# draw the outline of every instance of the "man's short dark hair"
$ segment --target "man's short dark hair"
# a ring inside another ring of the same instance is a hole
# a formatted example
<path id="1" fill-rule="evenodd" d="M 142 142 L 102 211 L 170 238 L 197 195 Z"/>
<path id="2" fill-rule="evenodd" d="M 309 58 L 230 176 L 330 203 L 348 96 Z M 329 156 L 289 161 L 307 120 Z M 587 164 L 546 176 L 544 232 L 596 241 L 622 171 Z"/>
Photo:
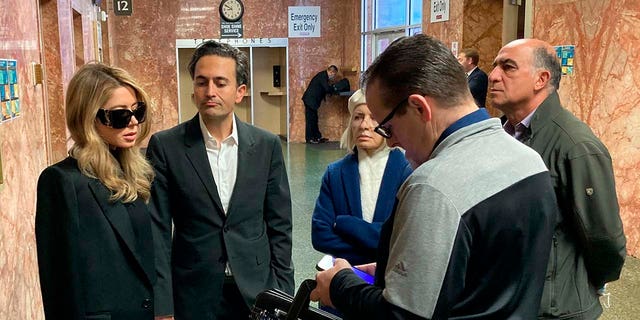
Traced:
<path id="1" fill-rule="evenodd" d="M 410 37 L 402 37 L 392 42 L 386 50 L 379 55 L 364 73 L 362 77 L 361 86 L 365 88 L 374 81 L 379 81 L 379 86 L 383 92 L 379 93 L 390 109 L 401 100 L 412 94 L 420 94 L 428 96 L 434 99 L 443 107 L 452 107 L 462 104 L 470 98 L 466 75 L 461 65 L 447 47 L 437 39 L 422 34 L 418 34 Z"/>
<path id="2" fill-rule="evenodd" d="M 471 58 L 472 62 L 473 65 L 477 66 L 479 62 L 479 54 L 477 50 L 475 49 L 470 48 L 466 48 L 461 51 L 465 56 L 467 58 Z"/>
<path id="3" fill-rule="evenodd" d="M 213 40 L 209 40 L 204 42 L 197 46 L 189 63 L 188 67 L 191 78 L 194 79 L 196 63 L 204 56 L 211 55 L 230 58 L 234 59 L 236 63 L 236 81 L 238 86 L 248 83 L 248 59 L 245 53 L 234 47 L 228 44 L 218 42 Z"/>
<path id="4" fill-rule="evenodd" d="M 559 89 L 561 77 L 561 66 L 558 58 L 555 52 L 549 52 L 545 46 L 535 47 L 533 51 L 534 63 L 535 69 L 542 69 L 550 71 L 550 84 L 555 90 Z"/>
<path id="5" fill-rule="evenodd" d="M 330 65 L 328 68 L 328 70 L 333 70 L 334 72 L 338 72 L 338 69 L 336 65 Z"/>

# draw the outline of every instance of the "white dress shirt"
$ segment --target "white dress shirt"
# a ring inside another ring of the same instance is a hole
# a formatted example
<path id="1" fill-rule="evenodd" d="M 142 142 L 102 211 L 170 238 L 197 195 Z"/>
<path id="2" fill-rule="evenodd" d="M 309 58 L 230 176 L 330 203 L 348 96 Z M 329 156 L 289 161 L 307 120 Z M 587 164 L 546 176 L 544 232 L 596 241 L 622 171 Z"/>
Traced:
<path id="1" fill-rule="evenodd" d="M 237 174 L 238 148 L 238 137 L 236 129 L 236 121 L 234 116 L 233 118 L 231 134 L 219 143 L 210 133 L 207 129 L 201 117 L 199 117 L 200 126 L 202 133 L 209 162 L 217 189 L 224 211 L 225 215 L 227 214 L 230 200 L 235 185 Z"/>
<path id="2" fill-rule="evenodd" d="M 235 116 L 233 116 L 232 129 L 232 133 L 219 144 L 206 127 L 201 117 L 199 117 L 199 121 L 211 170 L 215 181 L 219 197 L 221 201 L 225 216 L 228 211 L 230 199 L 232 195 L 237 176 L 238 148 L 238 135 L 236 129 L 236 123 Z M 231 276 L 232 272 L 227 261 L 224 275 Z"/>
<path id="3" fill-rule="evenodd" d="M 475 67 L 468 72 L 466 72 L 467 79 L 469 77 L 470 75 L 470 74 L 474 72 L 474 70 L 478 68 L 476 65 Z"/>

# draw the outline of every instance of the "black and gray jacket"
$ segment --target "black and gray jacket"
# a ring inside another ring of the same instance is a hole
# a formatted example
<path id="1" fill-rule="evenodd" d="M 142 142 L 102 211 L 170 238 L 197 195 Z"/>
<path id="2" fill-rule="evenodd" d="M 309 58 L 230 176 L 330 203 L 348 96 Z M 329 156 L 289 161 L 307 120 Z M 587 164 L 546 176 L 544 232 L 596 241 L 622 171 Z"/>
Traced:
<path id="1" fill-rule="evenodd" d="M 380 244 L 375 286 L 367 286 L 348 270 L 340 271 L 331 282 L 331 300 L 347 319 L 531 319 L 536 317 L 542 292 L 554 225 L 557 221 L 557 205 L 549 174 L 538 154 L 523 145 L 504 132 L 498 119 L 488 119 L 465 126 L 445 138 L 434 150 L 430 159 L 415 170 L 398 192 L 398 202 L 394 214 L 383 227 Z"/>

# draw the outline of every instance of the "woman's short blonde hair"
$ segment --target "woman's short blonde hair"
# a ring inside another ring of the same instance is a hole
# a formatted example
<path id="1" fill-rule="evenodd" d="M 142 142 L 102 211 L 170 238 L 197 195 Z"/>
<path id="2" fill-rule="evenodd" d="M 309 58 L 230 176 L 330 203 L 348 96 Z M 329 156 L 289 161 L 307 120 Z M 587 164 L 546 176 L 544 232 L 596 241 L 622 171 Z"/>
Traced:
<path id="1" fill-rule="evenodd" d="M 150 197 L 150 188 L 154 175 L 153 169 L 141 152 L 140 147 L 141 142 L 149 135 L 151 122 L 150 118 L 151 104 L 146 93 L 126 71 L 120 68 L 109 66 L 99 63 L 91 63 L 81 67 L 75 74 L 69 83 L 67 90 L 65 107 L 67 125 L 74 143 L 69 153 L 73 157 L 78 161 L 79 168 L 83 174 L 99 179 L 112 193 L 111 201 L 120 200 L 124 202 L 132 202 L 139 196 L 147 202 Z M 145 122 L 139 124 L 138 136 L 133 148 L 111 150 L 109 145 L 100 137 L 96 128 L 97 123 L 96 116 L 99 109 L 103 107 L 111 97 L 114 91 L 122 87 L 132 88 L 138 101 L 144 102 L 148 106 Z"/>
<path id="2" fill-rule="evenodd" d="M 355 108 L 360 105 L 367 104 L 365 96 L 365 93 L 363 89 L 358 89 L 360 90 L 355 91 L 349 99 L 348 104 L 348 108 L 350 115 L 349 122 L 341 138 L 340 142 L 340 146 L 342 149 L 346 149 L 348 153 L 353 153 L 356 145 L 351 127 L 351 123 L 353 122 L 354 112 Z M 379 149 L 383 149 L 386 144 L 386 139 L 383 138 L 383 142 Z"/>

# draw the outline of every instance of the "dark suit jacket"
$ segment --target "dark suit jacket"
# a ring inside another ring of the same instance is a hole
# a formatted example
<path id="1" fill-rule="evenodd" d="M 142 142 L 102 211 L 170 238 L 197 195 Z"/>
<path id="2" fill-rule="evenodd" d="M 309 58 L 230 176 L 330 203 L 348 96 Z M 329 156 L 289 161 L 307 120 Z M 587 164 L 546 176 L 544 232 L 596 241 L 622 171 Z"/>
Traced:
<path id="1" fill-rule="evenodd" d="M 150 206 L 159 241 L 156 247 L 160 272 L 156 298 L 161 306 L 160 314 L 172 314 L 172 284 L 174 313 L 177 319 L 216 319 L 215 312 L 220 300 L 225 273 L 225 263 L 229 262 L 235 280 L 248 306 L 253 304 L 258 293 L 266 289 L 277 288 L 293 294 L 294 284 L 291 258 L 292 248 L 292 225 L 290 192 L 279 139 L 275 135 L 242 122 L 236 118 L 238 138 L 238 159 L 236 183 L 231 197 L 227 215 L 225 215 L 211 170 L 199 124 L 199 114 L 192 119 L 169 130 L 153 134 L 148 145 L 147 155 L 156 169 L 156 178 L 152 187 L 152 200 Z M 172 238 L 172 220 L 176 227 Z"/>
<path id="2" fill-rule="evenodd" d="M 375 261 L 381 227 L 392 212 L 397 191 L 404 181 L 412 172 L 408 162 L 400 150 L 394 149 L 389 154 L 377 199 L 372 223 L 368 223 L 362 219 L 360 184 L 357 154 L 349 154 L 342 159 L 330 164 L 323 177 L 322 184 L 312 219 L 312 244 L 316 250 L 341 258 L 347 259 L 351 264 L 363 264 Z"/>
<path id="3" fill-rule="evenodd" d="M 485 108 L 486 99 L 488 87 L 488 77 L 486 73 L 479 68 L 475 68 L 472 73 L 468 77 L 468 82 L 470 90 L 475 102 L 478 107 Z"/>
<path id="4" fill-rule="evenodd" d="M 318 73 L 312 78 L 303 95 L 302 99 L 305 106 L 317 110 L 320 106 L 322 101 L 328 93 L 330 93 L 333 91 L 329 83 L 328 72 L 325 70 Z"/>
<path id="5" fill-rule="evenodd" d="M 151 224 L 146 205 L 140 200 L 126 206 L 137 206 L 135 219 L 122 202 L 109 202 L 110 192 L 99 180 L 85 176 L 79 171 L 76 159 L 68 158 L 42 171 L 38 182 L 36 218 L 35 224 L 40 282 L 46 319 L 153 319 L 153 285 L 156 281 Z"/>

